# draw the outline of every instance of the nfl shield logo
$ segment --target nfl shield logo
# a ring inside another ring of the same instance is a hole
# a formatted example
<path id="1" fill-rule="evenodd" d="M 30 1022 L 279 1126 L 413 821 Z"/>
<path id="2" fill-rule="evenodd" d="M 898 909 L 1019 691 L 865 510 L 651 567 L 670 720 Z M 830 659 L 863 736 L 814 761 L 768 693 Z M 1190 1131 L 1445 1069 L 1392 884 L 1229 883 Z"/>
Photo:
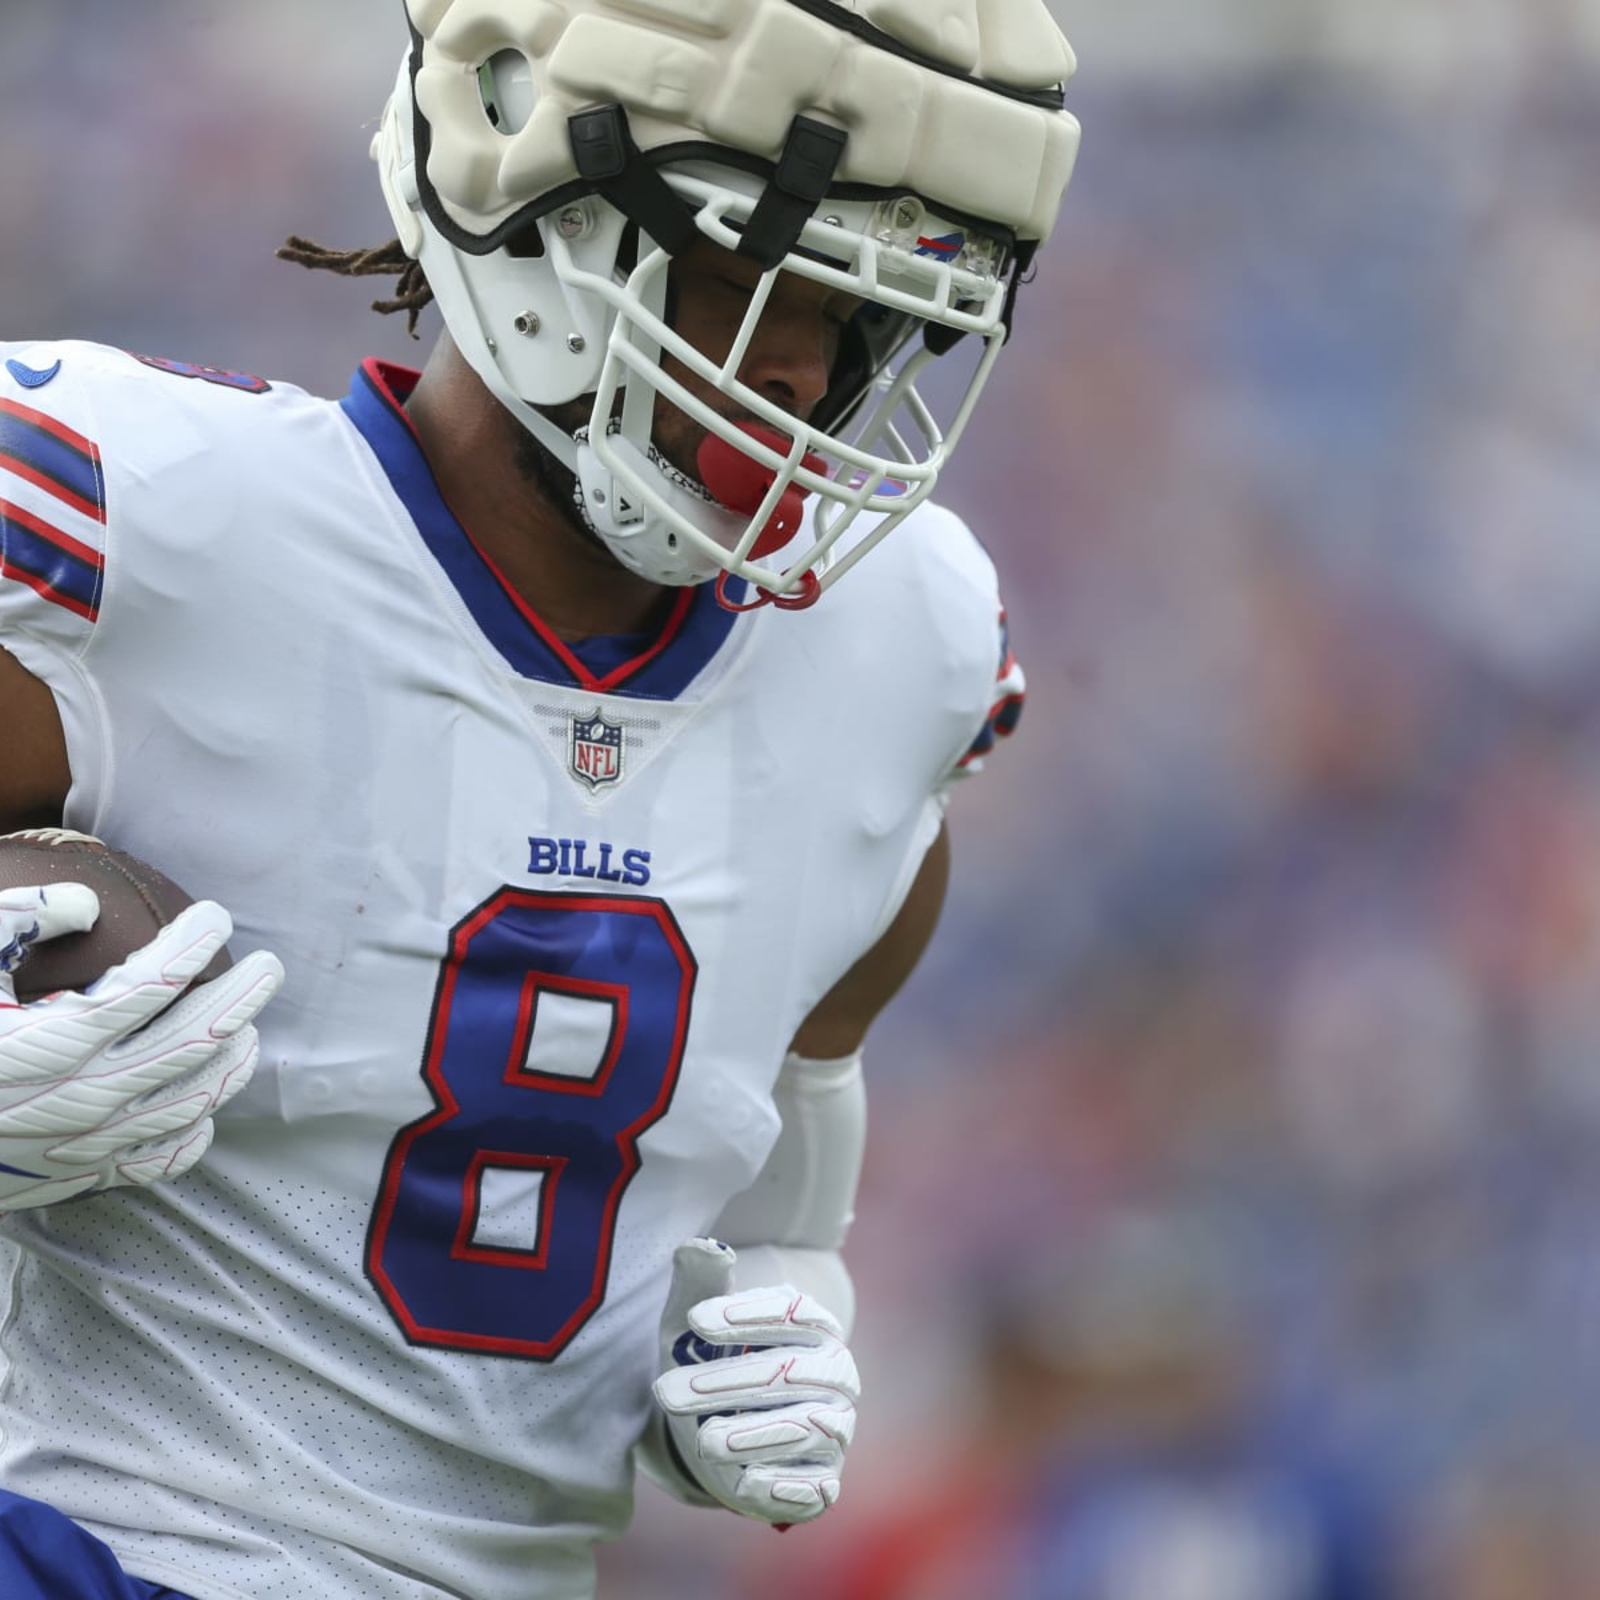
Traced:
<path id="1" fill-rule="evenodd" d="M 574 716 L 570 723 L 569 752 L 569 771 L 592 790 L 620 781 L 623 771 L 624 729 L 621 724 L 608 720 L 597 707 L 589 717 Z"/>

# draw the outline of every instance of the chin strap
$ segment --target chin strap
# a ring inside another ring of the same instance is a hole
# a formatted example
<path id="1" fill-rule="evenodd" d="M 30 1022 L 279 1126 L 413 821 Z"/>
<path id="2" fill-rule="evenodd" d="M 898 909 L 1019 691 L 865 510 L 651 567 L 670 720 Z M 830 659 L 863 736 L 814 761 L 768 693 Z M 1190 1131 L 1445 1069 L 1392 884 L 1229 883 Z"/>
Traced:
<path id="1" fill-rule="evenodd" d="M 815 572 L 808 570 L 800 578 L 800 589 L 792 595 L 780 595 L 759 585 L 755 586 L 757 599 L 741 603 L 729 598 L 726 587 L 733 574 L 724 570 L 718 578 L 715 593 L 716 601 L 723 609 L 736 614 L 751 612 L 770 604 L 781 610 L 797 611 L 807 609 L 819 600 L 822 592 L 820 580 Z"/>
<path id="2" fill-rule="evenodd" d="M 570 147 L 579 176 L 672 256 L 684 253 L 700 236 L 692 209 L 678 196 L 658 170 L 645 159 L 631 134 L 627 113 L 621 105 L 614 103 L 571 115 L 568 121 Z"/>

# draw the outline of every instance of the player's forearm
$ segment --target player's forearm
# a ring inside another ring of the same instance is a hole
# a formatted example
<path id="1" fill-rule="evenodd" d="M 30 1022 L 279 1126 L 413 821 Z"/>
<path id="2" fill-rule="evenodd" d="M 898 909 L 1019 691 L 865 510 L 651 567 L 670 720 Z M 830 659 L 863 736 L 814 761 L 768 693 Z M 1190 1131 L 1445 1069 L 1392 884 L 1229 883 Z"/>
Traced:
<path id="1" fill-rule="evenodd" d="M 791 1054 L 785 1061 L 773 1093 L 782 1124 L 779 1137 L 755 1181 L 726 1205 L 711 1231 L 738 1251 L 735 1280 L 740 1289 L 787 1282 L 814 1296 L 835 1314 L 848 1331 L 853 1322 L 855 1292 L 840 1253 L 853 1218 L 866 1137 L 866 1099 L 860 1052 L 840 1060 L 818 1061 Z"/>

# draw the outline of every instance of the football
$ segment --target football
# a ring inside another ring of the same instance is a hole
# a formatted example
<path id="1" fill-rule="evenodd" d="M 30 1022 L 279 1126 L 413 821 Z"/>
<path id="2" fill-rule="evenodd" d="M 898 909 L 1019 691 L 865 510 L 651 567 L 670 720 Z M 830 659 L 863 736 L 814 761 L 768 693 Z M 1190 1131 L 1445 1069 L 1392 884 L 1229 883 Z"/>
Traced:
<path id="1" fill-rule="evenodd" d="M 38 943 L 14 975 L 17 999 L 25 1003 L 62 989 L 81 990 L 142 945 L 194 901 L 192 896 L 152 865 L 91 836 L 60 829 L 40 829 L 0 835 L 0 889 L 73 881 L 89 886 L 99 897 L 100 915 L 91 929 Z M 197 981 L 202 982 L 224 973 L 233 962 L 226 949 L 219 951 Z"/>

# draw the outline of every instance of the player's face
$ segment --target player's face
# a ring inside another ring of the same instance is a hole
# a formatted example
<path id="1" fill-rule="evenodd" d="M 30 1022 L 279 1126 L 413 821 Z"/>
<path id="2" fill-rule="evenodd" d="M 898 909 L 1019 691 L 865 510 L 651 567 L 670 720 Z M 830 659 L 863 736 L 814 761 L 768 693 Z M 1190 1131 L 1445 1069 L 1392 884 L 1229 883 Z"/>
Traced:
<path id="1" fill-rule="evenodd" d="M 785 272 L 779 276 L 737 376 L 741 382 L 798 419 L 807 420 L 826 393 L 846 324 L 861 303 L 858 298 Z M 761 270 L 753 261 L 703 240 L 674 261 L 671 276 L 676 330 L 710 360 L 721 364 L 741 330 Z M 704 430 L 667 401 L 659 402 L 654 424 L 654 443 L 680 470 L 691 473 Z M 723 416 L 744 421 L 733 402 L 668 358 L 662 364 L 672 376 Z"/>

